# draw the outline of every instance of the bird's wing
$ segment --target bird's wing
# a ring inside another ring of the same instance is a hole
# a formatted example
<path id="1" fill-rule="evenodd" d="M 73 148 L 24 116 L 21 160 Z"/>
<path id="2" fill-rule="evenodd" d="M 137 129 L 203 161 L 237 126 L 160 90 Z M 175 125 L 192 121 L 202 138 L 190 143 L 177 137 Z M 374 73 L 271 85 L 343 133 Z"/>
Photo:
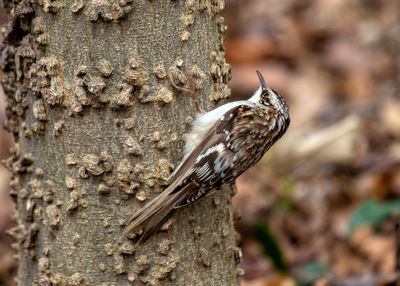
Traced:
<path id="1" fill-rule="evenodd" d="M 245 105 L 234 107 L 225 113 L 207 132 L 198 146 L 193 149 L 192 151 L 181 164 L 170 179 L 171 184 L 159 195 L 150 201 L 141 209 L 130 218 L 124 232 L 127 235 L 141 226 L 144 230 L 143 237 L 146 238 L 158 228 L 168 216 L 172 209 L 182 206 L 199 199 L 207 194 L 208 189 L 202 188 L 202 185 L 207 186 L 213 186 L 219 178 L 224 175 L 224 170 L 229 167 L 231 158 L 233 153 L 226 145 L 231 130 L 238 115 L 249 107 Z"/>
<path id="2" fill-rule="evenodd" d="M 179 185 L 184 185 L 190 180 L 195 182 L 198 185 L 207 184 L 209 179 L 215 179 L 215 176 L 219 176 L 223 176 L 223 171 L 228 167 L 227 165 L 231 159 L 233 153 L 229 146 L 230 137 L 231 132 L 234 127 L 235 121 L 239 115 L 252 107 L 244 104 L 232 108 L 229 110 L 219 119 L 215 123 L 207 132 L 199 143 L 179 166 L 170 179 L 170 182 L 174 182 L 179 179 L 180 181 Z"/>

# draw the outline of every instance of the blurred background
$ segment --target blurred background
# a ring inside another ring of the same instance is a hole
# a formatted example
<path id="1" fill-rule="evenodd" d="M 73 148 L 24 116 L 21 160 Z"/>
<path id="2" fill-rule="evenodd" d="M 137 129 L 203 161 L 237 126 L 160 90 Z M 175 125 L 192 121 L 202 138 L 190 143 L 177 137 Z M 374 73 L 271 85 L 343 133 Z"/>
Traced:
<path id="1" fill-rule="evenodd" d="M 303 285 L 396 285 L 400 279 L 397 267 L 400 254 L 400 238 L 396 238 L 396 227 L 399 223 L 400 203 L 400 0 L 226 0 L 224 16 L 228 29 L 225 39 L 227 58 L 232 67 L 231 100 L 247 98 L 260 86 L 255 71 L 260 70 L 269 85 L 280 92 L 290 104 L 291 124 L 287 133 L 261 161 L 237 180 L 238 193 L 233 199 L 241 215 L 237 228 L 241 236 L 243 260 L 239 266 L 243 269 L 242 286 Z M 16 269 L 10 238 L 5 235 L 5 230 L 11 226 L 13 204 L 8 195 L 8 172 L 0 166 L 0 285 L 12 285 Z M 0 134 L 0 157 L 5 158 L 13 138 L 1 129 Z M 4 121 L 4 99 L 0 105 L 0 121 Z M 7 22 L 4 13 L 0 15 L 1 24 Z"/>
<path id="2" fill-rule="evenodd" d="M 259 163 L 237 180 L 238 193 L 234 198 L 234 204 L 240 211 L 242 217 L 237 226 L 242 238 L 243 261 L 240 266 L 245 270 L 242 280 L 242 286 L 276 285 L 396 285 L 400 280 L 396 267 L 396 211 L 400 213 L 400 1 L 396 0 L 309 0 L 226 0 L 225 21 L 228 27 L 225 43 L 228 63 L 232 64 L 232 100 L 246 98 L 259 86 L 255 70 L 261 71 L 268 84 L 282 93 L 290 104 L 291 124 L 287 133 Z"/>

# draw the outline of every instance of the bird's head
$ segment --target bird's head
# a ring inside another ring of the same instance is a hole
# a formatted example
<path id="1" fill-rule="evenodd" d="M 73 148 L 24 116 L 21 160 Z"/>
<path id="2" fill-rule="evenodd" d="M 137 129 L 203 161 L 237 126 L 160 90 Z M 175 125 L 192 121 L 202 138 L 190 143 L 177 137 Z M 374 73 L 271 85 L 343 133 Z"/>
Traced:
<path id="1" fill-rule="evenodd" d="M 259 71 L 256 71 L 260 81 L 260 87 L 249 100 L 254 103 L 257 104 L 268 107 L 273 107 L 276 109 L 287 119 L 289 118 L 289 111 L 287 103 L 283 97 L 275 90 L 271 88 L 267 87 L 266 83 L 262 75 Z"/>

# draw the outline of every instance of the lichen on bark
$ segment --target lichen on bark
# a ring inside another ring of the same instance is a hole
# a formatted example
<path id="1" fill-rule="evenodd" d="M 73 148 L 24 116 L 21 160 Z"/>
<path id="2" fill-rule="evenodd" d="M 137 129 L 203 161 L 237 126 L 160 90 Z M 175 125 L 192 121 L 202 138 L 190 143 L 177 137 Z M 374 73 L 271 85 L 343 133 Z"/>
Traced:
<path id="1" fill-rule="evenodd" d="M 121 235 L 123 228 L 130 215 L 166 187 L 168 176 L 181 160 L 185 134 L 189 131 L 195 108 L 190 96 L 177 93 L 170 83 L 186 85 L 188 72 L 193 76 L 199 101 L 203 110 L 210 110 L 227 98 L 230 93 L 226 85 L 230 77 L 230 66 L 225 62 L 222 41 L 225 28 L 221 14 L 225 2 L 219 0 L 185 1 L 109 1 L 23 0 L 3 3 L 11 17 L 0 51 L 0 67 L 4 71 L 3 88 L 7 97 L 7 120 L 4 127 L 15 135 L 16 142 L 5 164 L 13 174 L 10 193 L 17 202 L 16 220 L 17 226 L 8 232 L 16 241 L 19 260 L 18 285 L 207 285 L 238 285 L 237 270 L 238 254 L 233 226 L 234 214 L 230 203 L 231 189 L 227 188 L 193 205 L 176 211 L 169 221 L 143 246 L 135 247 L 135 242 Z"/>

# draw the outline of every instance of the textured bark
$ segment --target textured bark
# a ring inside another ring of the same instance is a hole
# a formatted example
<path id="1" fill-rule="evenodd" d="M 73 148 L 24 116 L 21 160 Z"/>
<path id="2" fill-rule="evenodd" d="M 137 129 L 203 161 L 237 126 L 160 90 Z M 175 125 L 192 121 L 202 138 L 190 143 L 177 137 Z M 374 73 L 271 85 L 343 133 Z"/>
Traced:
<path id="1" fill-rule="evenodd" d="M 236 265 L 240 252 L 236 246 L 233 226 L 234 214 L 230 201 L 232 191 L 228 188 L 193 205 L 178 210 L 160 232 L 136 249 L 134 241 L 123 237 L 122 231 L 127 219 L 147 201 L 165 188 L 167 178 L 182 156 L 184 137 L 195 114 L 195 107 L 189 95 L 176 93 L 169 81 L 182 85 L 187 81 L 186 72 L 193 74 L 201 107 L 208 111 L 230 95 L 226 85 L 231 72 L 223 57 L 222 36 L 225 27 L 220 14 L 224 4 L 221 0 L 154 1 L 60 0 L 24 0 L 19 2 L 4 2 L 5 6 L 12 16 L 1 50 L 1 67 L 4 73 L 3 87 L 7 96 L 7 129 L 17 137 L 11 156 L 5 163 L 13 173 L 11 194 L 17 201 L 16 219 L 18 226 L 9 232 L 17 241 L 19 263 L 18 280 L 21 285 L 238 285 Z"/>

